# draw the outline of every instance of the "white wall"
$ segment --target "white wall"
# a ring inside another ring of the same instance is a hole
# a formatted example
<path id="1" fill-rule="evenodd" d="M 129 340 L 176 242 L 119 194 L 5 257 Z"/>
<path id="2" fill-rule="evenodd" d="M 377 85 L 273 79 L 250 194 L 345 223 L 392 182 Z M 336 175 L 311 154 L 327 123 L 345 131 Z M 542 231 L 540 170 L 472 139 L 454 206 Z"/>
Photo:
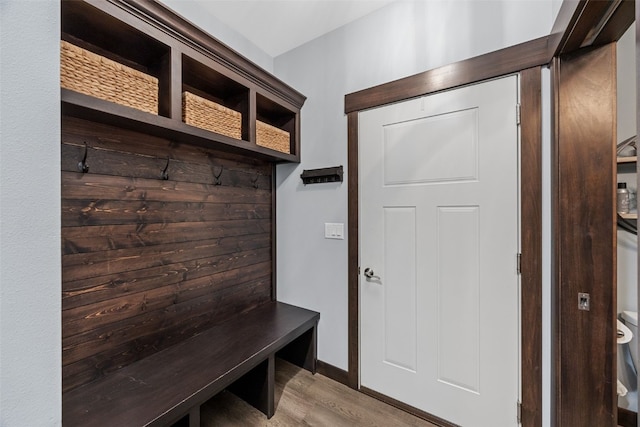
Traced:
<path id="1" fill-rule="evenodd" d="M 245 37 L 229 26 L 210 14 L 203 5 L 206 0 L 159 0 L 164 4 L 180 15 L 184 17 L 192 23 L 202 29 L 242 55 L 249 59 L 269 72 L 273 73 L 273 58 L 251 42 Z"/>
<path id="2" fill-rule="evenodd" d="M 0 0 L 0 391 L 0 423 L 3 427 L 44 426 L 61 426 L 61 343 L 60 190 L 60 128 L 59 53 L 60 14 L 58 1 L 36 1 Z"/>
<path id="3" fill-rule="evenodd" d="M 303 169 L 347 165 L 347 122 L 344 113 L 344 95 L 359 90 L 549 34 L 554 18 L 551 1 L 435 1 L 403 1 L 391 4 L 361 19 L 276 58 L 274 67 L 276 75 L 306 95 L 308 99 L 302 111 L 302 163 L 298 165 L 279 165 L 277 171 L 277 194 L 278 296 L 280 300 L 321 311 L 319 334 L 319 359 L 342 369 L 347 370 L 347 240 L 324 240 L 322 225 L 326 222 L 347 222 L 347 183 L 303 186 L 299 177 Z"/>

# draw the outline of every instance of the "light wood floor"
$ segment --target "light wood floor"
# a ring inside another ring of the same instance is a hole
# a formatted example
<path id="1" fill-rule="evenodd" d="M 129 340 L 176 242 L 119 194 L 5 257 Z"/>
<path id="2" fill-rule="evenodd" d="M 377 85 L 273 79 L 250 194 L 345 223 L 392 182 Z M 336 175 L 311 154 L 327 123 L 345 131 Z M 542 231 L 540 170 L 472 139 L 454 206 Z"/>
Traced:
<path id="1" fill-rule="evenodd" d="M 201 407 L 201 425 L 206 427 L 233 426 L 315 426 L 346 427 L 361 426 L 400 427 L 404 426 L 419 427 L 435 427 L 435 425 L 367 396 L 319 374 L 314 375 L 282 360 L 277 360 L 276 369 L 276 413 L 269 421 L 264 414 L 225 390 Z"/>

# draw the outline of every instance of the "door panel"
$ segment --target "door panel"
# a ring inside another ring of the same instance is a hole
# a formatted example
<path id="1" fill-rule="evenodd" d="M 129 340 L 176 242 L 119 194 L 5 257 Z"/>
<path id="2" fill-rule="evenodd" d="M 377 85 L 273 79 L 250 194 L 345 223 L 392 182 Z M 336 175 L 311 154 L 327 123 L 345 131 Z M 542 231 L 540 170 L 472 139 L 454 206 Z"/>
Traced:
<path id="1" fill-rule="evenodd" d="M 474 393 L 479 393 L 480 355 L 479 343 L 480 339 L 479 274 L 479 206 L 468 206 L 466 207 L 439 207 L 437 223 L 437 255 L 438 275 L 437 279 L 438 313 L 437 347 L 438 351 L 438 382 L 456 386 Z"/>
<path id="2" fill-rule="evenodd" d="M 518 251 L 518 130 L 516 122 L 517 77 L 513 76 L 364 112 L 359 114 L 360 168 L 360 217 L 361 267 L 373 269 L 373 277 L 360 276 L 361 385 L 449 421 L 466 426 L 508 426 L 517 424 L 516 410 L 519 393 L 519 300 L 516 255 Z"/>
<path id="3" fill-rule="evenodd" d="M 384 211 L 385 257 L 385 270 L 388 280 L 398 285 L 393 287 L 384 287 L 385 349 L 385 362 L 415 372 L 416 368 L 417 335 L 416 300 L 417 289 L 416 278 L 416 260 L 415 233 L 416 211 L 414 207 L 385 207 Z M 394 333 L 400 330 L 402 334 Z"/>

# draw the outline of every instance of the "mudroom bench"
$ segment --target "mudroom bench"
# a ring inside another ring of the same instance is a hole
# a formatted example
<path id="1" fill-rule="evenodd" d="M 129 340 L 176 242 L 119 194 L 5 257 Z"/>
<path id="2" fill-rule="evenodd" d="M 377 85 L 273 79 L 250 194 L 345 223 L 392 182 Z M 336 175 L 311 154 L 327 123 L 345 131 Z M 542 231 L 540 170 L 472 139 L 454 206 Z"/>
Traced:
<path id="1" fill-rule="evenodd" d="M 315 373 L 316 365 L 316 335 L 319 313 L 278 302 L 269 302 L 242 313 L 193 337 L 114 372 L 101 379 L 82 386 L 63 394 L 63 425 L 68 426 L 169 426 L 188 416 L 190 427 L 200 426 L 200 405 L 224 389 L 228 389 L 261 411 L 269 418 L 274 414 L 274 357 L 278 356 Z"/>

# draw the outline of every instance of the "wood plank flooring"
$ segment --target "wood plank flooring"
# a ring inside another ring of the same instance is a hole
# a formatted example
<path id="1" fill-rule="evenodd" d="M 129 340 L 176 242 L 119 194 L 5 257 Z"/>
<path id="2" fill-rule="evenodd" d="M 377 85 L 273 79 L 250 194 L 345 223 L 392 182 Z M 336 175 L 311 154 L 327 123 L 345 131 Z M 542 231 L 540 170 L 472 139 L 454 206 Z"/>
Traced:
<path id="1" fill-rule="evenodd" d="M 202 406 L 201 425 L 207 427 L 246 426 L 329 426 L 333 427 L 374 426 L 387 427 L 391 426 L 434 427 L 436 425 L 425 421 L 356 391 L 319 374 L 313 375 L 287 362 L 277 359 L 276 370 L 276 414 L 269 420 L 259 411 L 227 391 L 222 392 Z"/>

